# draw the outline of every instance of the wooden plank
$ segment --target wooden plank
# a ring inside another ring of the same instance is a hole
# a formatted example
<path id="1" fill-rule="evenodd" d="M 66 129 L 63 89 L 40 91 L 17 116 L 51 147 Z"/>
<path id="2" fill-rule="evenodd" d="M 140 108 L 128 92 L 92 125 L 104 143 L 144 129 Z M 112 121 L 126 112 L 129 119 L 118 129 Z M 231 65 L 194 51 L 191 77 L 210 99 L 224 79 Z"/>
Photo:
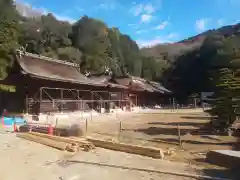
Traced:
<path id="1" fill-rule="evenodd" d="M 151 157 L 159 159 L 163 159 L 164 157 L 164 155 L 162 149 L 150 147 L 146 147 L 134 145 L 122 143 L 106 141 L 105 140 L 95 139 L 88 137 L 87 140 L 91 142 L 97 147 L 105 148 L 108 149 L 112 150 L 125 152 L 135 154 Z"/>
<path id="2" fill-rule="evenodd" d="M 77 146 L 82 148 L 83 150 L 88 151 L 95 148 L 95 146 L 90 142 L 85 139 L 81 138 L 71 138 L 56 136 L 40 133 L 34 132 L 33 132 L 29 132 L 29 134 L 45 138 L 58 141 L 61 142 L 69 143 L 73 145 L 77 145 Z"/>
<path id="3" fill-rule="evenodd" d="M 67 151 L 70 146 L 70 144 L 66 143 L 53 140 L 37 136 L 26 133 L 20 133 L 15 136 L 28 140 L 38 143 L 51 147 L 61 150 L 65 151 L 66 149 Z"/>

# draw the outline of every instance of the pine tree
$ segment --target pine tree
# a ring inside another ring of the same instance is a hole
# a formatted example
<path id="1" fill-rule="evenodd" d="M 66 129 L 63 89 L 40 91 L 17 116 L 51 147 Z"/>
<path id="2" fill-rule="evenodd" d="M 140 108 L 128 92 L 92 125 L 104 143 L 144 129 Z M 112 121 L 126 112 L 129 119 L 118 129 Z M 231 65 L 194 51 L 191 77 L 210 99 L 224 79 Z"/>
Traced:
<path id="1" fill-rule="evenodd" d="M 240 64 L 240 50 L 239 52 L 240 44 L 238 43 L 239 37 L 234 36 L 225 40 L 222 47 L 218 51 L 218 53 L 212 62 L 212 79 L 215 85 L 214 95 L 212 97 L 212 102 L 210 103 L 213 106 L 210 112 L 213 116 L 217 117 L 221 124 L 228 126 L 232 124 L 236 120 L 237 112 L 239 108 L 240 90 L 240 80 L 239 76 Z"/>

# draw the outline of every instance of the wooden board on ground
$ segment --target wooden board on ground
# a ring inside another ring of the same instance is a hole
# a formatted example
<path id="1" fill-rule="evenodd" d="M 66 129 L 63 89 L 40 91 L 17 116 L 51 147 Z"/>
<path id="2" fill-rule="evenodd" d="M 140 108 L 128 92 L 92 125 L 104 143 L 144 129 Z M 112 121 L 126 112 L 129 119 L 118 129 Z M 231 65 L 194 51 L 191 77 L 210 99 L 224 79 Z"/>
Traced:
<path id="1" fill-rule="evenodd" d="M 135 154 L 151 157 L 160 159 L 159 158 L 163 159 L 164 157 L 164 155 L 162 150 L 158 148 L 148 147 L 138 146 L 129 144 L 114 142 L 107 141 L 98 139 L 94 139 L 90 137 L 88 137 L 87 140 L 91 142 L 97 147 L 98 147 L 104 148 L 112 150 L 125 152 Z"/>
<path id="2" fill-rule="evenodd" d="M 26 133 L 20 133 L 15 136 L 28 140 L 38 143 L 51 147 L 61 150 L 65 151 L 66 150 L 70 150 L 71 148 L 70 149 L 71 144 L 63 142 L 56 141 L 54 140 L 41 137 Z"/>
<path id="3" fill-rule="evenodd" d="M 41 137 L 50 139 L 55 140 L 60 142 L 71 143 L 69 144 L 74 144 L 86 151 L 88 151 L 95 148 L 93 144 L 93 143 L 90 142 L 83 138 L 71 138 L 56 136 L 40 133 L 32 132 L 31 132 L 29 134 Z"/>

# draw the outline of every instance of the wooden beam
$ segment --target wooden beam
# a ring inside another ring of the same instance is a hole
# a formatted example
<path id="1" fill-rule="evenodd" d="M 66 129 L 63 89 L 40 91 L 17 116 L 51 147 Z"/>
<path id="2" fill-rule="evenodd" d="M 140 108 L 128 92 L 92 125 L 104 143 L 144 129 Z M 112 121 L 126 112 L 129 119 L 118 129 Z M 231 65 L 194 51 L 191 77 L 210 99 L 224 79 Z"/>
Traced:
<path id="1" fill-rule="evenodd" d="M 98 139 L 94 139 L 90 137 L 87 137 L 87 140 L 91 142 L 97 147 L 105 148 L 108 149 L 112 150 L 125 152 L 135 154 L 151 157 L 159 159 L 163 159 L 164 158 L 164 154 L 162 150 L 162 149 L 155 148 L 151 147 L 146 147 L 134 145 L 122 143 L 114 142 L 107 141 Z"/>
<path id="2" fill-rule="evenodd" d="M 28 140 L 38 143 L 51 147 L 61 150 L 65 151 L 66 149 L 67 151 L 69 146 L 70 148 L 70 144 L 66 143 L 53 140 L 37 136 L 32 135 L 27 133 L 20 133 L 15 136 Z"/>
<path id="3" fill-rule="evenodd" d="M 86 151 L 88 151 L 92 149 L 95 149 L 95 146 L 90 142 L 83 138 L 71 138 L 56 136 L 54 136 L 46 134 L 34 132 L 29 132 L 28 134 L 34 135 L 36 136 L 45 138 L 61 142 L 69 143 L 75 145 L 76 145 Z"/>

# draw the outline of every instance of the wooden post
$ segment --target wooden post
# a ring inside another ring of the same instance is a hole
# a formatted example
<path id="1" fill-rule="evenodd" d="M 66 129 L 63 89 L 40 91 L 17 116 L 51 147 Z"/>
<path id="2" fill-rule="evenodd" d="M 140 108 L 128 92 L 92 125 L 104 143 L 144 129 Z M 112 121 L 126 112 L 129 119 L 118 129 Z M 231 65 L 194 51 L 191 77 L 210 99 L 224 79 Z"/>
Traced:
<path id="1" fill-rule="evenodd" d="M 42 107 L 41 109 L 42 103 L 42 87 L 40 88 L 40 92 L 39 97 L 40 95 L 40 99 L 39 102 L 40 100 L 39 105 L 39 112 L 42 113 Z"/>
<path id="2" fill-rule="evenodd" d="M 90 113 L 91 121 L 92 123 L 92 113 L 93 109 L 91 109 L 91 115 Z"/>
<path id="3" fill-rule="evenodd" d="M 63 113 L 63 90 L 62 88 L 60 94 L 61 92 L 61 104 L 60 102 L 61 113 Z"/>
<path id="4" fill-rule="evenodd" d="M 86 117 L 86 120 L 85 127 L 86 125 L 85 130 L 85 135 L 87 135 L 88 127 L 88 121 Z"/>
<path id="5" fill-rule="evenodd" d="M 58 123 L 58 118 L 56 118 L 55 127 L 57 127 Z"/>
<path id="6" fill-rule="evenodd" d="M 119 143 L 120 141 L 122 128 L 122 122 L 120 120 L 119 126 L 118 139 Z"/>
<path id="7" fill-rule="evenodd" d="M 197 107 L 197 102 L 195 97 L 194 99 L 194 105 L 196 109 Z"/>
<path id="8" fill-rule="evenodd" d="M 180 148 L 182 148 L 182 144 L 181 135 L 181 130 L 179 125 L 177 125 L 178 135 L 179 144 Z"/>
<path id="9" fill-rule="evenodd" d="M 25 99 L 26 106 L 25 104 L 26 108 L 26 113 L 28 116 L 29 112 L 29 106 L 28 99 L 28 95 L 26 95 L 26 101 Z"/>

